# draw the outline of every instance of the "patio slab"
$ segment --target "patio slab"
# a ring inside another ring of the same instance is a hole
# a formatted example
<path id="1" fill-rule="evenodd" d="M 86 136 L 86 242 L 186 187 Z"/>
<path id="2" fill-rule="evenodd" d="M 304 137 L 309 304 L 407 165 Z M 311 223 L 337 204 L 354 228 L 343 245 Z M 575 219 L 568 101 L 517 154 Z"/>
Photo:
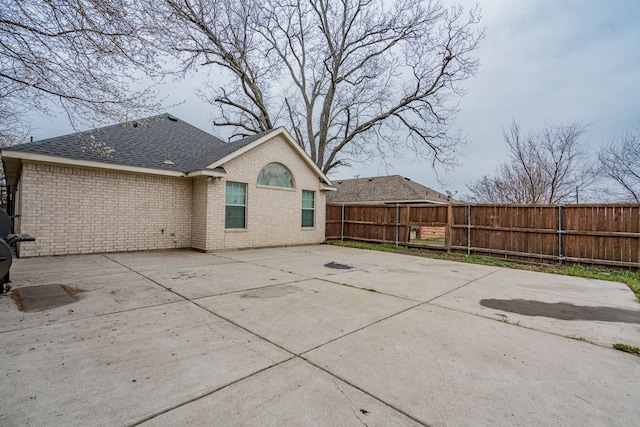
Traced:
<path id="1" fill-rule="evenodd" d="M 419 266 L 414 267 L 410 262 L 404 264 L 382 267 L 375 267 L 347 272 L 326 277 L 326 279 L 337 283 L 344 283 L 364 289 L 371 289 L 386 294 L 405 298 L 421 302 L 425 302 L 452 291 L 469 283 L 470 279 L 462 277 L 455 277 L 427 272 Z"/>
<path id="2" fill-rule="evenodd" d="M 337 253 L 333 256 L 328 253 L 323 253 L 319 254 L 300 251 L 285 258 L 278 258 L 255 261 L 256 264 L 275 269 L 310 278 L 324 278 L 344 272 L 346 270 L 360 270 L 370 268 L 373 264 L 364 262 L 356 257 L 346 257 L 342 254 Z"/>
<path id="3" fill-rule="evenodd" d="M 104 256 L 133 270 L 140 272 L 164 270 L 174 270 L 179 268 L 223 264 L 234 262 L 235 261 L 212 254 L 197 252 L 186 249 L 178 249 L 176 250 L 140 251 L 139 252 L 113 253 L 105 254 Z"/>
<path id="4" fill-rule="evenodd" d="M 295 359 L 261 372 L 244 381 L 233 384 L 222 390 L 157 417 L 142 425 L 146 426 L 211 425 L 215 419 L 214 424 L 222 426 L 253 426 L 257 425 L 290 427 L 309 426 L 381 427 L 420 426 L 415 421 L 349 385 L 299 359 Z"/>
<path id="5" fill-rule="evenodd" d="M 229 384 L 288 359 L 291 355 L 249 334 L 187 302 L 183 302 L 85 319 L 0 334 L 0 357 L 3 361 L 2 382 L 0 389 L 0 425 L 119 425 L 132 424 L 157 413 L 162 413 L 183 402 L 199 398 Z"/>
<path id="6" fill-rule="evenodd" d="M 494 273 L 504 270 L 503 268 L 499 267 L 480 265 L 454 261 L 449 261 L 425 258 L 420 258 L 413 264 L 415 268 L 427 273 L 452 277 L 460 279 L 477 280 L 485 277 L 489 277 Z"/>
<path id="7" fill-rule="evenodd" d="M 230 263 L 202 266 L 189 266 L 168 270 L 145 271 L 145 276 L 187 298 L 193 299 L 250 289 L 293 282 L 306 279 L 306 277 L 250 263 L 234 262 Z"/>
<path id="8" fill-rule="evenodd" d="M 280 247 L 278 248 L 244 249 L 238 250 L 233 250 L 217 252 L 215 254 L 222 258 L 244 262 L 254 262 L 277 259 L 288 259 L 303 252 L 299 247 Z"/>
<path id="9" fill-rule="evenodd" d="M 329 256 L 332 258 L 339 258 L 344 257 L 351 262 L 364 266 L 382 266 L 395 265 L 407 263 L 414 263 L 425 259 L 421 257 L 388 252 L 365 250 L 337 246 L 325 244 L 321 245 L 307 246 L 299 250 L 300 252 L 314 254 L 321 256 Z"/>
<path id="10" fill-rule="evenodd" d="M 71 278 L 79 278 L 83 279 L 87 276 L 111 274 L 129 272 L 130 270 L 123 266 L 100 254 L 92 254 L 90 255 L 83 255 L 44 257 L 21 259 L 14 259 L 10 272 L 11 280 L 19 285 L 56 283 L 69 280 Z"/>
<path id="11" fill-rule="evenodd" d="M 640 365 L 637 357 L 585 343 L 429 305 L 421 305 L 307 353 L 303 357 L 349 383 L 396 407 L 426 425 L 623 425 L 636 418 L 640 400 Z"/>
<path id="12" fill-rule="evenodd" d="M 415 302 L 340 285 L 317 279 L 312 279 L 295 283 L 212 297 L 198 300 L 198 304 L 295 354 L 299 354 L 411 307 L 415 306 Z"/>

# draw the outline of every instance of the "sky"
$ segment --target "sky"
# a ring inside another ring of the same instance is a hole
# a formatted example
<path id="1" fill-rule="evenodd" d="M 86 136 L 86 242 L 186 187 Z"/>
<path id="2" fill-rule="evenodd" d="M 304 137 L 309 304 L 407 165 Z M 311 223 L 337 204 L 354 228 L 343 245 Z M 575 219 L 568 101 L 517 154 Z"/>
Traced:
<path id="1" fill-rule="evenodd" d="M 375 161 L 337 170 L 328 177 L 333 180 L 391 174 L 398 174 L 443 192 L 447 190 L 460 195 L 468 194 L 467 186 L 487 174 L 493 174 L 499 162 L 507 159 L 501 130 L 515 120 L 526 130 L 539 128 L 548 123 L 567 124 L 577 121 L 589 125 L 582 141 L 594 151 L 614 138 L 640 126 L 640 0 L 485 0 L 481 1 L 457 0 L 443 4 L 456 3 L 468 9 L 478 3 L 482 10 L 482 22 L 487 34 L 476 53 L 480 60 L 479 74 L 464 83 L 468 93 L 461 99 L 454 129 L 463 131 L 469 144 L 461 149 L 458 159 L 460 165 L 448 174 L 440 171 L 436 174 L 428 162 L 416 160 L 411 153 L 390 161 L 391 167 L 385 168 Z M 166 111 L 206 131 L 219 135 L 211 124 L 213 109 L 193 94 L 200 82 L 193 75 L 186 81 L 169 83 L 161 89 L 167 96 L 166 104 L 182 103 Z M 61 115 L 50 119 L 35 117 L 33 124 L 33 138 L 37 140 L 73 132 L 65 117 Z"/>

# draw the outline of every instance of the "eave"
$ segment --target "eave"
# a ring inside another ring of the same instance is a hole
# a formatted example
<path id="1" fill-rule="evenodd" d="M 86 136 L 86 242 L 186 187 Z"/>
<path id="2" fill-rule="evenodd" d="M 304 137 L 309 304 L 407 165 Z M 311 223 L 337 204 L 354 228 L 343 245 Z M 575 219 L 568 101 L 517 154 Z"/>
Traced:
<path id="1" fill-rule="evenodd" d="M 64 157 L 33 153 L 3 149 L 2 152 L 2 159 L 5 169 L 5 175 L 8 185 L 13 185 L 17 184 L 23 162 L 35 162 L 66 166 L 107 170 L 164 176 L 175 177 L 185 177 L 188 175 L 183 172 L 141 167 L 87 160 L 75 159 Z"/>

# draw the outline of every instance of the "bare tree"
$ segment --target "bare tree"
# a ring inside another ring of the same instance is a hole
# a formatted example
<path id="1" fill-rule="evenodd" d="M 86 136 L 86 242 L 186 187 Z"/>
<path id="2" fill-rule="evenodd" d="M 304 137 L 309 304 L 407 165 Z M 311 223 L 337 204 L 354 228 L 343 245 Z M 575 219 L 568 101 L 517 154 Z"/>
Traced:
<path id="1" fill-rule="evenodd" d="M 353 161 L 394 154 L 406 146 L 434 164 L 449 165 L 455 162 L 456 149 L 465 142 L 459 135 L 450 131 L 456 111 L 456 101 L 464 92 L 460 83 L 477 72 L 478 60 L 472 55 L 483 35 L 483 29 L 476 29 L 480 17 L 477 9 L 465 13 L 460 7 L 444 7 L 439 1 L 397 0 L 391 5 L 381 0 L 164 0 L 168 9 L 162 13 L 157 6 L 147 17 L 152 21 L 157 35 L 165 34 L 163 43 L 183 61 L 183 70 L 210 69 L 212 80 L 203 93 L 208 100 L 219 108 L 217 126 L 232 127 L 237 135 L 245 135 L 285 125 L 324 173 Z M 220 85 L 221 73 L 226 79 Z"/>
<path id="2" fill-rule="evenodd" d="M 22 117 L 26 112 L 25 110 L 14 105 L 7 101 L 7 99 L 0 97 L 0 149 L 18 144 L 24 140 L 30 131 L 30 127 L 24 124 Z"/>
<path id="3" fill-rule="evenodd" d="M 137 1 L 127 0 L 3 0 L 0 10 L 0 106 L 9 108 L 3 134 L 7 138 L 17 138 L 28 125 L 25 111 L 33 110 L 46 114 L 51 113 L 51 106 L 55 104 L 63 108 L 69 118 L 74 120 L 121 117 L 131 113 L 156 108 L 150 89 L 138 89 L 138 80 L 158 72 L 153 49 L 146 49 L 143 28 L 134 16 L 128 14 Z"/>
<path id="4" fill-rule="evenodd" d="M 590 153 L 580 142 L 580 138 L 585 132 L 587 126 L 576 123 L 565 125 L 548 124 L 539 130 L 525 135 L 515 121 L 508 130 L 503 130 L 503 137 L 506 142 L 509 161 L 499 164 L 493 177 L 486 175 L 476 182 L 467 186 L 471 194 L 466 198 L 472 202 L 534 204 L 554 204 L 578 201 L 578 194 L 587 190 L 592 183 L 595 175 Z"/>
<path id="5" fill-rule="evenodd" d="M 620 138 L 615 139 L 608 145 L 602 148 L 598 156 L 600 164 L 599 175 L 607 180 L 612 181 L 615 185 L 609 187 L 610 194 L 613 198 L 640 203 L 640 137 L 640 127 L 634 133 L 630 132 Z"/>

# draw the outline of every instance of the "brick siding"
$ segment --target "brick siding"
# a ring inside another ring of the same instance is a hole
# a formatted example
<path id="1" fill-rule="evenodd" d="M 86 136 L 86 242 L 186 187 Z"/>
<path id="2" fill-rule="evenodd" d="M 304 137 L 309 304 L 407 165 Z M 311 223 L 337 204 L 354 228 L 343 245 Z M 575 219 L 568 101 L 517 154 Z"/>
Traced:
<path id="1" fill-rule="evenodd" d="M 21 244 L 20 256 L 37 256 L 189 247 L 191 243 L 191 220 L 190 209 L 185 213 L 184 206 L 191 206 L 192 183 L 184 178 L 175 178 L 91 169 L 85 169 L 25 162 L 19 186 L 20 192 L 20 230 L 36 237 L 36 242 Z"/>
<path id="2" fill-rule="evenodd" d="M 445 238 L 446 228 L 444 227 L 440 227 L 420 226 L 420 238 L 424 239 L 427 238 Z"/>

